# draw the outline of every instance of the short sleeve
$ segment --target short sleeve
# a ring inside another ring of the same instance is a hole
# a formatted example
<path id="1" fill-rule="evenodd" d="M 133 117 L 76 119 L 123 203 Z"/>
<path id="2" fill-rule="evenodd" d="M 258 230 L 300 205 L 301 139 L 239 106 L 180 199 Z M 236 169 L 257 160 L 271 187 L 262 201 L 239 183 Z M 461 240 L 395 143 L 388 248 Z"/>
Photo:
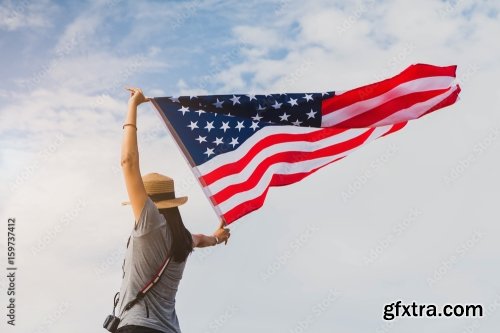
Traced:
<path id="1" fill-rule="evenodd" d="M 165 220 L 163 216 L 158 209 L 150 197 L 148 196 L 145 202 L 145 204 L 141 212 L 139 219 L 132 232 L 132 236 L 141 236 L 146 234 L 160 227 L 165 224 Z"/>

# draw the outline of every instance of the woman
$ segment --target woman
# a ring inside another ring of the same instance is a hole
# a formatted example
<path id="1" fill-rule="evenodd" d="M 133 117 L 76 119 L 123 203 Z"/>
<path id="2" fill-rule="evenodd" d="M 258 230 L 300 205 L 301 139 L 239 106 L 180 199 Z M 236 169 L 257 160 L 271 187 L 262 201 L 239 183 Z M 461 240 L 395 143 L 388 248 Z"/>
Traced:
<path id="1" fill-rule="evenodd" d="M 124 133 L 121 155 L 121 164 L 129 199 L 133 210 L 135 221 L 127 246 L 127 250 L 123 266 L 123 278 L 119 296 L 118 316 L 121 318 L 117 333 L 146 332 L 181 332 L 175 309 L 175 296 L 181 279 L 188 255 L 197 247 L 213 246 L 227 241 L 230 236 L 229 230 L 222 228 L 223 224 L 210 236 L 199 234 L 191 234 L 184 225 L 178 207 L 187 201 L 187 197 L 175 197 L 174 183 L 171 178 L 155 173 L 148 174 L 142 177 L 140 172 L 136 128 L 137 108 L 141 103 L 149 101 L 138 88 L 127 88 L 131 93 L 128 103 L 128 113 L 123 127 Z M 170 258 L 167 267 L 156 284 L 146 294 L 142 299 L 126 310 L 123 309 L 151 279 L 158 271 L 169 256 Z"/>

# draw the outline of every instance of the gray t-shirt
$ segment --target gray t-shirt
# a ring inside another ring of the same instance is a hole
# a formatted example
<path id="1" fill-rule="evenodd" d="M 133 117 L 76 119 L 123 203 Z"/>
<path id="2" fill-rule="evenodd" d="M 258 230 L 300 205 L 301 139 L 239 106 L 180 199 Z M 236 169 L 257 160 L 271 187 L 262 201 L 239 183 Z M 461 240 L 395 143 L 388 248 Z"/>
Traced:
<path id="1" fill-rule="evenodd" d="M 165 332 L 181 332 L 175 309 L 175 297 L 179 283 L 182 277 L 186 261 L 179 263 L 171 259 L 157 284 L 138 302 L 131 308 L 122 313 L 122 308 L 136 296 L 137 292 L 146 285 L 160 268 L 169 252 L 172 242 L 172 235 L 164 217 L 158 210 L 152 200 L 148 197 L 137 224 L 132 230 L 123 266 L 123 276 L 117 312 L 121 319 L 118 328 L 127 325 L 134 325 L 145 326 Z"/>

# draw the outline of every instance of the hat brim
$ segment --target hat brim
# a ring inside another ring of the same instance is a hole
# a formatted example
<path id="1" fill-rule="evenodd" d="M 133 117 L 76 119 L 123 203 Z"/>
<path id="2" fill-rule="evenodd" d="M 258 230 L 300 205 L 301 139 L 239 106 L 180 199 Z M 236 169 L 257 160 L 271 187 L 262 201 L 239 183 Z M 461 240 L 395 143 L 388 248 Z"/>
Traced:
<path id="1" fill-rule="evenodd" d="M 183 196 L 185 197 L 180 197 L 172 199 L 157 201 L 153 201 L 155 205 L 156 205 L 158 209 L 164 209 L 177 207 L 187 202 L 188 196 Z M 128 205 L 130 204 L 129 200 L 121 203 L 123 205 Z"/>

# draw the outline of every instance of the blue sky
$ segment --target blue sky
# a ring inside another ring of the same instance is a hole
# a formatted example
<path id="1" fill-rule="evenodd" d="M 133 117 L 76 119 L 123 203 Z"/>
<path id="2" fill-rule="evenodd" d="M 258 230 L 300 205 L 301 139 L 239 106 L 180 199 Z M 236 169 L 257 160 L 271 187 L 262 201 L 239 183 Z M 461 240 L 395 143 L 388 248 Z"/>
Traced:
<path id="1" fill-rule="evenodd" d="M 119 165 L 122 125 L 126 112 L 126 85 L 140 86 L 148 96 L 201 94 L 266 93 L 344 90 L 393 76 L 414 62 L 458 66 L 458 79 L 463 89 L 459 103 L 410 123 L 404 130 L 371 144 L 295 185 L 271 189 L 265 207 L 233 224 L 229 245 L 196 251 L 189 260 L 177 297 L 177 311 L 183 332 L 423 332 L 491 332 L 500 325 L 500 294 L 498 200 L 500 195 L 499 154 L 500 121 L 498 100 L 500 4 L 497 0 L 351 1 L 130 1 L 2 2 L 0 6 L 0 41 L 2 65 L 0 87 L 0 209 L 2 221 L 16 216 L 18 268 L 17 326 L 11 329 L 2 320 L 2 331 L 13 332 L 98 332 L 111 307 L 113 294 L 119 289 L 125 242 L 134 221 L 130 209 L 119 204 L 127 198 Z M 138 118 L 141 171 L 166 173 L 176 179 L 176 192 L 190 199 L 180 210 L 191 232 L 211 233 L 219 222 L 181 155 L 150 105 L 141 105 Z M 425 304 L 470 303 L 492 308 L 484 318 L 402 318 L 389 322 L 382 320 L 383 305 L 400 300 Z M 6 280 L 0 279 L 1 301 L 4 305 Z M 5 263 L 5 237 L 1 238 L 0 249 Z"/>

